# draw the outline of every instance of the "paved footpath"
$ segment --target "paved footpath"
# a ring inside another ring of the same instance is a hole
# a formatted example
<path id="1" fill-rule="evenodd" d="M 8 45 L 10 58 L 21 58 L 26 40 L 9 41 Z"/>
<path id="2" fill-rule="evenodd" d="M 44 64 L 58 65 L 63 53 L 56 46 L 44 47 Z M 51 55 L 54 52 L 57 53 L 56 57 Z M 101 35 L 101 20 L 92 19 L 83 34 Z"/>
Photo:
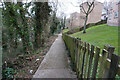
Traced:
<path id="1" fill-rule="evenodd" d="M 71 70 L 68 63 L 67 52 L 65 49 L 66 49 L 65 46 L 65 45 L 62 39 L 62 34 L 59 34 L 58 37 L 53 44 L 43 60 L 35 74 L 34 73 L 33 78 L 76 78 L 76 77 L 75 73 Z"/>

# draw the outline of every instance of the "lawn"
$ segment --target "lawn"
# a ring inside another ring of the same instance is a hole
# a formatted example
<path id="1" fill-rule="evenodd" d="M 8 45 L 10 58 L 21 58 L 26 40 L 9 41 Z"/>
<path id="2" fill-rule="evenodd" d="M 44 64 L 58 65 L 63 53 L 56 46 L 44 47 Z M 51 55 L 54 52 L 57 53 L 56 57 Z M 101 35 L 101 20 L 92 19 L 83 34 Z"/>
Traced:
<path id="1" fill-rule="evenodd" d="M 103 25 L 94 26 L 87 29 L 86 28 L 86 32 L 84 35 L 81 30 L 81 32 L 78 32 L 70 35 L 76 37 L 83 39 L 81 40 L 84 41 L 93 45 L 96 46 L 100 47 L 102 50 L 104 47 L 104 45 L 111 45 L 115 47 L 115 54 L 116 54 L 120 55 L 120 53 L 118 53 L 118 27 L 116 26 L 109 26 L 105 24 L 101 24 Z"/>
<path id="2" fill-rule="evenodd" d="M 70 30 L 68 29 L 64 29 L 63 32 L 64 33 L 68 32 Z"/>

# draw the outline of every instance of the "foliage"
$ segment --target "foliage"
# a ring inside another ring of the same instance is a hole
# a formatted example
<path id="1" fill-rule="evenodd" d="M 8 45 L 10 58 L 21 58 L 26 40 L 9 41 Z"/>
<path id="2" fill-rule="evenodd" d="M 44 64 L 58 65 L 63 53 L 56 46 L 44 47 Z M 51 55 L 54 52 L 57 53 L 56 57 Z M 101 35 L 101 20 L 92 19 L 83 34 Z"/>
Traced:
<path id="1" fill-rule="evenodd" d="M 15 72 L 16 71 L 12 68 L 8 68 L 10 67 L 6 68 L 7 69 L 3 70 L 2 75 L 3 78 L 5 78 L 9 79 L 14 78 Z"/>
<path id="2" fill-rule="evenodd" d="M 65 29 L 65 25 L 66 17 L 63 17 L 65 18 L 61 19 L 61 25 L 62 29 Z"/>
<path id="3" fill-rule="evenodd" d="M 53 21 L 50 27 L 50 31 L 52 35 L 53 34 L 57 31 L 57 27 L 58 27 L 60 23 L 57 17 L 56 18 L 54 14 L 53 17 Z"/>
<path id="4" fill-rule="evenodd" d="M 50 13 L 52 11 L 50 5 L 49 7 L 48 2 L 43 2 L 45 3 L 40 2 L 34 3 L 27 3 L 17 2 L 17 4 L 10 2 L 4 2 L 3 5 L 3 10 L 2 14 L 3 18 L 3 26 L 4 24 L 3 29 L 2 40 L 3 40 L 2 44 L 3 50 L 8 52 L 9 53 L 15 52 L 15 48 L 17 50 L 18 47 L 22 45 L 22 46 L 24 53 L 28 53 L 35 48 L 39 48 L 41 46 L 41 43 L 44 43 L 42 39 L 43 38 L 44 38 L 42 34 L 46 35 L 46 34 L 42 32 L 46 32 L 47 28 L 49 28 L 47 24 L 48 24 Z M 32 4 L 33 7 L 30 13 L 28 10 Z M 38 46 L 39 44 L 40 46 Z"/>
<path id="5" fill-rule="evenodd" d="M 3 25 L 4 23 L 3 32 L 3 37 L 4 35 L 3 40 L 3 49 L 9 49 L 9 53 L 11 53 L 12 49 L 14 50 L 15 47 L 15 50 L 18 46 L 20 41 L 18 40 L 22 39 L 23 47 L 24 52 L 27 52 L 27 48 L 29 45 L 28 46 L 29 40 L 28 42 L 29 38 L 28 33 L 27 29 L 28 31 L 27 25 L 28 27 L 27 22 L 27 17 L 25 17 L 25 9 L 23 9 L 23 4 L 21 3 L 16 4 L 9 2 L 4 2 L 3 13 Z M 20 20 L 22 22 L 17 22 Z M 7 44 L 6 42 L 7 40 Z"/>
<path id="6" fill-rule="evenodd" d="M 87 33 L 86 34 L 82 34 L 82 30 L 81 32 L 78 32 L 70 35 L 72 36 L 80 38 L 84 41 L 94 45 L 97 46 L 99 46 L 102 50 L 104 47 L 104 45 L 111 45 L 115 47 L 115 53 L 118 54 L 118 27 L 116 26 L 109 26 L 105 24 L 101 24 L 103 25 L 94 26 L 87 29 Z"/>
<path id="7" fill-rule="evenodd" d="M 50 30 L 51 34 L 54 34 L 55 32 L 60 33 L 62 29 L 65 29 L 65 25 L 66 17 L 60 18 L 55 17 L 55 14 L 53 14 L 52 19 L 52 23 L 50 27 Z"/>
<path id="8" fill-rule="evenodd" d="M 34 46 L 37 48 L 38 48 L 42 45 L 42 41 L 44 41 L 40 38 L 42 38 L 42 33 L 45 32 L 47 33 L 49 31 L 46 31 L 48 26 L 47 24 L 50 24 L 48 23 L 49 19 L 51 10 L 52 12 L 50 5 L 49 7 L 48 2 L 43 3 L 41 2 L 34 2 L 34 7 L 32 9 L 32 13 L 34 10 L 35 16 L 34 14 L 35 18 L 34 16 L 35 22 L 34 30 L 35 32 L 35 42 Z"/>
<path id="9" fill-rule="evenodd" d="M 55 23 L 50 22 L 50 18 L 53 16 L 50 13 L 52 11 L 51 6 L 47 3 L 49 2 L 31 2 L 27 3 L 19 2 L 15 3 L 11 2 L 3 2 L 2 5 L 2 19 L 3 23 L 2 34 L 2 40 L 3 58 L 3 65 L 6 59 L 7 62 L 13 59 L 10 58 L 15 58 L 21 55 L 25 56 L 26 54 L 30 54 L 38 49 L 43 46 L 43 45 L 45 41 L 50 35 L 50 25 Z M 7 73 L 12 74 L 12 69 L 10 68 L 8 68 L 7 71 L 5 69 L 5 73 L 7 76 L 6 72 L 9 72 Z M 58 21 L 57 19 L 56 24 L 59 24 L 59 20 Z M 56 16 L 56 15 L 54 16 L 55 18 Z M 57 26 L 55 25 L 54 25 L 55 27 Z M 12 62 L 11 63 L 14 65 Z M 32 5 L 32 9 L 31 7 Z M 8 65 L 7 67 L 9 67 Z"/>

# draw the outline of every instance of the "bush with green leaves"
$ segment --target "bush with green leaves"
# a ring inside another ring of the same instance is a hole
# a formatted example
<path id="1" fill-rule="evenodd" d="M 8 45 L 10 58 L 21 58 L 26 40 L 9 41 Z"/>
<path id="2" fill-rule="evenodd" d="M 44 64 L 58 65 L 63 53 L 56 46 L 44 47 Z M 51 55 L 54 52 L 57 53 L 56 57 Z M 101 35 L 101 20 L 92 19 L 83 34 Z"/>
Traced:
<path id="1" fill-rule="evenodd" d="M 11 78 L 14 78 L 15 72 L 16 71 L 12 68 L 8 68 L 10 67 L 6 68 L 7 69 L 3 70 L 2 75 L 3 78 L 9 78 L 7 79 Z"/>

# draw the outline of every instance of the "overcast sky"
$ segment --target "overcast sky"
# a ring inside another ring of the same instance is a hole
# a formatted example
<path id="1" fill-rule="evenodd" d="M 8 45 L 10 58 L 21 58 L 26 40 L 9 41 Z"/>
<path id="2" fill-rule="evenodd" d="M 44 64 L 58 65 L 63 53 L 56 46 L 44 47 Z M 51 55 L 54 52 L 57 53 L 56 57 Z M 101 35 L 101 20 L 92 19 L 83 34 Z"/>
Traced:
<path id="1" fill-rule="evenodd" d="M 59 2 L 57 14 L 58 17 L 60 17 L 62 12 L 63 13 L 65 14 L 67 18 L 69 18 L 71 13 L 77 12 L 81 12 L 80 11 L 79 7 L 75 7 L 78 6 L 78 1 L 83 1 L 81 0 L 58 0 Z M 103 3 L 104 1 L 108 1 L 109 2 L 111 0 L 96 0 Z M 27 0 L 29 2 L 32 0 Z M 37 0 L 40 1 L 42 0 Z M 12 0 L 14 1 L 16 0 Z M 54 1 L 56 0 L 52 0 Z M 1 1 L 2 0 L 0 0 L 0 1 Z M 89 1 L 90 0 L 88 0 L 88 1 Z"/>
<path id="2" fill-rule="evenodd" d="M 59 18 L 61 16 L 61 12 L 64 12 L 67 18 L 69 18 L 71 13 L 76 12 L 80 12 L 80 11 L 79 7 L 74 7 L 78 5 L 78 3 L 77 5 L 78 0 L 59 0 L 60 4 L 59 3 L 57 15 Z M 96 0 L 103 3 L 105 0 L 100 0 Z M 106 0 L 106 1 L 110 1 L 108 0 Z"/>

